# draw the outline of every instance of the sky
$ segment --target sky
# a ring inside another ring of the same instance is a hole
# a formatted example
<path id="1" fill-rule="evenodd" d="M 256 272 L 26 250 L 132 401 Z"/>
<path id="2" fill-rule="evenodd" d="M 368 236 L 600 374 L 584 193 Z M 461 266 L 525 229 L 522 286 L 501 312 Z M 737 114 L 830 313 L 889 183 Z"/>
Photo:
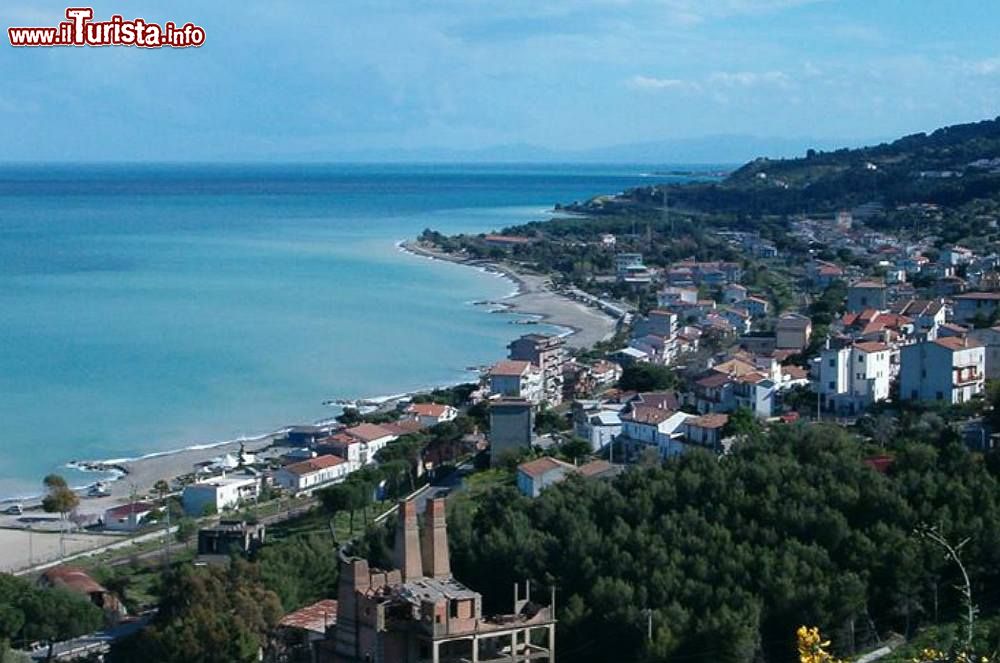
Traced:
<path id="1" fill-rule="evenodd" d="M 333 161 L 396 153 L 413 157 L 438 149 L 461 151 L 527 144 L 565 155 L 611 145 L 738 135 L 822 145 L 854 145 L 1000 115 L 1000 12 L 990 0 L 567 0 L 211 0 L 93 0 L 98 20 L 117 14 L 160 22 L 195 23 L 206 28 L 207 42 L 199 49 L 75 48 L 16 49 L 0 43 L 0 123 L 4 161 Z M 2 25 L 51 26 L 61 21 L 67 4 L 43 0 L 2 0 Z"/>

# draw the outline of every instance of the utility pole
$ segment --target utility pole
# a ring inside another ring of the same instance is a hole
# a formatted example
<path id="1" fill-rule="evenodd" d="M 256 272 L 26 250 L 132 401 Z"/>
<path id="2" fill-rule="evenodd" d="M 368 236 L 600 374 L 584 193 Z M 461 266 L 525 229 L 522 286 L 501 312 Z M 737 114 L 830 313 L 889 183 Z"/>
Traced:
<path id="1" fill-rule="evenodd" d="M 653 638 L 653 611 L 647 608 L 643 611 L 647 618 L 647 643 L 651 643 Z"/>

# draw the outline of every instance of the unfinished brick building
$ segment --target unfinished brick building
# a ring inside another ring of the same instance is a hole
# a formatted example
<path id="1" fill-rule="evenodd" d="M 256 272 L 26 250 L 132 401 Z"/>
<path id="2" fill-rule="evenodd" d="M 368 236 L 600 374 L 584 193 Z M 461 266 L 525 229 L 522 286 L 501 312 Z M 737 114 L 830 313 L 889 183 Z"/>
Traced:
<path id="1" fill-rule="evenodd" d="M 543 607 L 530 601 L 530 584 L 521 599 L 514 587 L 514 614 L 482 617 L 482 595 L 467 588 L 451 576 L 444 498 L 428 501 L 423 527 L 419 526 L 416 502 L 400 502 L 394 552 L 396 569 L 386 571 L 370 568 L 367 560 L 342 556 L 338 595 L 339 604 L 335 646 L 337 663 L 486 663 L 542 661 L 553 663 L 555 659 L 554 591 L 549 606 Z"/>

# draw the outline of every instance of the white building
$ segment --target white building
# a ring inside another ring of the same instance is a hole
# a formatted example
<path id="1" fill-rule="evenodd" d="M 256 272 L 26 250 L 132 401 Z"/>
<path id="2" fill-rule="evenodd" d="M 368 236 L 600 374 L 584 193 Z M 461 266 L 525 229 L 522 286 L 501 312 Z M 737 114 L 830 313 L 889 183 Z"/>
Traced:
<path id="1" fill-rule="evenodd" d="M 535 405 L 541 403 L 544 398 L 544 381 L 541 369 L 528 361 L 506 360 L 495 363 L 490 372 L 490 390 L 492 394 L 499 395 L 510 398 L 518 398 L 526 400 Z"/>
<path id="2" fill-rule="evenodd" d="M 519 491 L 527 497 L 538 497 L 543 489 L 560 482 L 575 470 L 574 466 L 570 464 L 552 457 L 544 457 L 518 465 L 516 478 Z"/>
<path id="3" fill-rule="evenodd" d="M 310 492 L 318 488 L 343 480 L 349 473 L 349 461 L 334 455 L 324 455 L 319 457 L 292 464 L 279 469 L 274 476 L 275 482 L 281 487 L 294 493 Z"/>
<path id="4" fill-rule="evenodd" d="M 407 409 L 407 413 L 425 427 L 431 427 L 441 423 L 452 421 L 458 417 L 458 410 L 452 406 L 433 403 L 413 403 Z"/>
<path id="5" fill-rule="evenodd" d="M 891 348 L 884 343 L 864 342 L 840 348 L 826 347 L 817 361 L 816 389 L 820 395 L 821 405 L 824 409 L 842 414 L 858 414 L 877 402 L 888 399 L 891 379 Z"/>
<path id="6" fill-rule="evenodd" d="M 132 532 L 137 530 L 144 524 L 147 517 L 156 510 L 156 506 L 146 502 L 135 502 L 107 509 L 104 513 L 103 520 L 104 528 L 108 530 Z"/>
<path id="7" fill-rule="evenodd" d="M 983 391 L 985 378 L 985 348 L 977 341 L 953 337 L 948 337 L 906 346 L 902 350 L 900 381 L 900 399 L 905 400 L 940 401 L 956 404 L 967 402 Z"/>
<path id="8" fill-rule="evenodd" d="M 631 411 L 621 417 L 622 427 L 621 437 L 631 444 L 633 451 L 636 447 L 645 446 L 656 447 L 664 458 L 671 454 L 671 450 L 682 435 L 682 428 L 685 421 L 693 416 L 687 413 L 676 411 L 672 411 L 655 407 L 636 405 Z"/>
<path id="9" fill-rule="evenodd" d="M 182 496 L 182 504 L 186 513 L 195 516 L 202 516 L 208 510 L 219 512 L 225 509 L 237 507 L 243 502 L 255 500 L 259 493 L 260 484 L 257 477 L 247 476 L 224 476 L 192 484 L 185 487 Z"/>
<path id="10" fill-rule="evenodd" d="M 589 441 L 592 449 L 597 451 L 605 447 L 622 433 L 622 423 L 619 411 L 612 409 L 597 406 L 592 408 L 583 407 L 574 413 L 574 435 Z"/>

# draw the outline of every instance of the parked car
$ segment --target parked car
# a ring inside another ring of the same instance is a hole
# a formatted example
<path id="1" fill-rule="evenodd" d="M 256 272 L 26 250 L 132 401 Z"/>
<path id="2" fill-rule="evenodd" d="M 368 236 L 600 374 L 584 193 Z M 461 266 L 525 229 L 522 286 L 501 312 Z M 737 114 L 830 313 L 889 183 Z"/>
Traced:
<path id="1" fill-rule="evenodd" d="M 4 514 L 9 515 L 14 515 L 19 516 L 24 514 L 23 507 L 19 504 L 15 504 L 5 508 L 3 511 Z"/>

